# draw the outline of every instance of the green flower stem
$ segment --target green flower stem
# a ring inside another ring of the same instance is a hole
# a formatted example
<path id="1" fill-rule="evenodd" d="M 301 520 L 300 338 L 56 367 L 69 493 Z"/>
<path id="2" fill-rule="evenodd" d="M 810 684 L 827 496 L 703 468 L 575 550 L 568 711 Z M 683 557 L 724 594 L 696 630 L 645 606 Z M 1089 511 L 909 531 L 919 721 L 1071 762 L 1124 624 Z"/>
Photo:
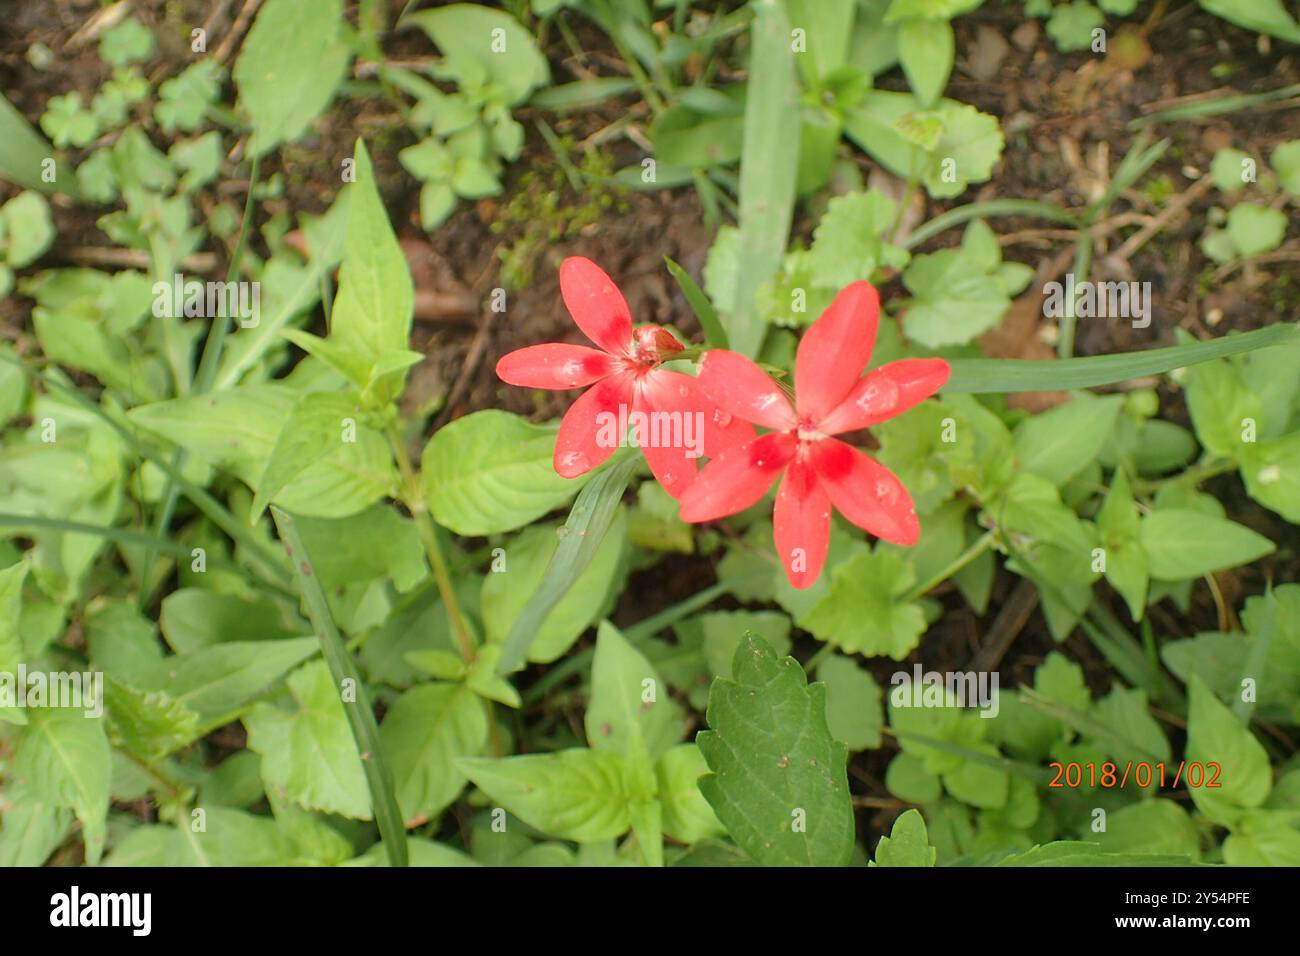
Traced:
<path id="1" fill-rule="evenodd" d="M 913 601 L 921 597 L 940 584 L 960 571 L 987 551 L 994 544 L 994 532 L 988 531 L 978 539 L 959 556 L 929 579 L 914 587 L 901 598 L 902 603 Z"/>
<path id="2" fill-rule="evenodd" d="M 390 423 L 385 431 L 403 480 L 402 501 L 414 520 L 432 569 L 435 581 L 449 618 L 462 658 L 468 663 L 473 662 L 477 655 L 474 643 L 470 636 L 448 571 L 448 567 L 421 489 L 404 442 L 394 422 Z"/>

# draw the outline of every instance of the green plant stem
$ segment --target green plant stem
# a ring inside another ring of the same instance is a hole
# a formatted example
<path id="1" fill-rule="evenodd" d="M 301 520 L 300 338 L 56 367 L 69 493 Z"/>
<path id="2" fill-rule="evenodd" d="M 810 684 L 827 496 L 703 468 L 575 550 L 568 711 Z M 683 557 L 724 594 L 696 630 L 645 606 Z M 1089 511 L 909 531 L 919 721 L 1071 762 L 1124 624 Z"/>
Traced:
<path id="1" fill-rule="evenodd" d="M 1058 357 L 1062 359 L 1071 358 L 1073 354 L 1077 321 L 1077 304 L 1072 298 L 1065 302 L 1065 311 L 1061 320 L 1057 347 Z M 1077 288 L 1087 281 L 1092 259 L 1092 238 L 1090 229 L 1084 226 L 1077 240 L 1075 257 L 1071 268 Z"/>
<path id="2" fill-rule="evenodd" d="M 457 598 L 440 543 L 403 439 L 394 423 L 390 423 L 385 431 L 403 480 L 403 503 L 412 516 L 421 539 L 462 657 L 468 663 L 473 662 L 477 656 L 474 643 L 470 636 Z"/>
<path id="3" fill-rule="evenodd" d="M 1177 474 L 1165 478 L 1134 482 L 1134 491 L 1140 493 L 1151 493 L 1166 485 L 1183 481 L 1189 481 L 1195 485 L 1219 476 L 1236 471 L 1238 467 L 1237 463 L 1229 458 L 1216 461 L 1201 462 Z"/>
<path id="4" fill-rule="evenodd" d="M 992 531 L 987 531 L 961 554 L 946 566 L 927 580 L 909 590 L 900 601 L 904 603 L 918 599 L 940 584 L 960 571 L 990 549 L 994 542 L 995 536 Z"/>

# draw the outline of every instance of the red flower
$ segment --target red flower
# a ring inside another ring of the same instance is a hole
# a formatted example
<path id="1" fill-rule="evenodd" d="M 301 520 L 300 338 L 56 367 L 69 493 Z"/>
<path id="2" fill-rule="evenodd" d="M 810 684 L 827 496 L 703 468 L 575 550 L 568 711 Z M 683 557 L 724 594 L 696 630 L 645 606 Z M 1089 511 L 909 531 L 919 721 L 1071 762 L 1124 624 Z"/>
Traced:
<path id="1" fill-rule="evenodd" d="M 725 412 L 773 430 L 715 457 L 681 498 L 681 518 L 691 522 L 708 521 L 738 512 L 757 503 L 784 470 L 773 515 L 775 544 L 790 582 L 797 588 L 809 587 L 819 576 L 828 548 L 832 504 L 851 522 L 883 540 L 903 545 L 915 544 L 921 531 L 910 495 L 893 473 L 856 448 L 830 436 L 870 426 L 897 416 L 936 392 L 948 379 L 950 367 L 943 359 L 910 359 L 887 364 L 859 378 L 874 346 L 879 316 L 879 297 L 872 285 L 862 280 L 846 287 L 803 337 L 797 352 L 795 376 L 798 397 L 793 407 L 776 383 L 745 356 L 723 350 L 708 351 L 700 361 L 699 383 Z"/>
<path id="2" fill-rule="evenodd" d="M 569 479 L 584 474 L 607 460 L 621 443 L 630 424 L 653 474 L 675 498 L 692 483 L 700 455 L 715 456 L 754 437 L 753 428 L 721 411 L 703 393 L 696 378 L 659 367 L 683 347 L 660 326 L 646 325 L 634 331 L 626 300 L 606 273 L 587 258 L 569 257 L 560 266 L 560 286 L 563 299 L 578 328 L 601 350 L 575 345 L 551 343 L 519 349 L 502 357 L 496 367 L 497 376 L 511 385 L 556 390 L 592 386 L 565 412 L 552 457 L 556 472 Z"/>

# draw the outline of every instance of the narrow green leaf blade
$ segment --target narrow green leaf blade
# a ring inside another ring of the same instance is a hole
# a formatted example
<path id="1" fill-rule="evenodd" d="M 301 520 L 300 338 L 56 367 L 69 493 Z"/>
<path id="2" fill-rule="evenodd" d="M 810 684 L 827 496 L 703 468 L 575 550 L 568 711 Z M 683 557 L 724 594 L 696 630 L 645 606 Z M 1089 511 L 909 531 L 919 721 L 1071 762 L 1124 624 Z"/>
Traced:
<path id="1" fill-rule="evenodd" d="M 943 393 L 979 393 L 1066 390 L 1096 387 L 1160 373 L 1222 357 L 1295 341 L 1299 327 L 1289 323 L 1280 323 L 1267 328 L 1190 345 L 1065 360 L 950 359 L 952 373 Z"/>
<path id="2" fill-rule="evenodd" d="M 613 519 L 638 459 L 629 455 L 600 471 L 580 493 L 564 526 L 564 535 L 549 564 L 540 584 L 515 622 L 504 643 L 496 672 L 501 675 L 509 674 L 521 666 L 538 631 L 549 612 L 559 601 L 595 555 Z"/>

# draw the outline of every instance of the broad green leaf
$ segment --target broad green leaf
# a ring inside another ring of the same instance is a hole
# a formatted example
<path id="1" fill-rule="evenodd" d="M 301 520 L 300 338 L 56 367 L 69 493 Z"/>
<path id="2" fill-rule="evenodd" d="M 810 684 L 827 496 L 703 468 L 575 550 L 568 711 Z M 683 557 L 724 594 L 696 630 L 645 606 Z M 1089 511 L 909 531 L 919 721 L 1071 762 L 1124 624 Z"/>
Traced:
<path id="1" fill-rule="evenodd" d="M 902 318 L 903 329 L 909 339 L 929 348 L 966 343 L 999 324 L 1010 306 L 1010 299 L 997 275 L 964 250 L 947 249 L 914 258 L 903 275 L 905 285 L 914 296 Z"/>
<path id="2" fill-rule="evenodd" d="M 1198 0 L 1202 8 L 1232 23 L 1250 30 L 1268 34 L 1295 44 L 1300 44 L 1300 26 L 1287 10 L 1281 0 Z"/>
<path id="3" fill-rule="evenodd" d="M 63 841 L 72 822 L 73 816 L 70 810 L 25 799 L 22 805 L 12 805 L 0 815 L 0 867 L 33 867 L 42 866 Z"/>
<path id="4" fill-rule="evenodd" d="M 1186 761 L 1216 764 L 1220 769 L 1217 788 L 1189 787 L 1193 802 L 1216 823 L 1230 823 L 1235 812 L 1242 808 L 1259 807 L 1266 799 L 1272 786 L 1272 772 L 1267 752 L 1251 732 L 1214 695 L 1199 678 L 1193 677 L 1189 687 L 1189 705 Z M 1215 772 L 1206 766 L 1207 781 Z"/>
<path id="5" fill-rule="evenodd" d="M 159 690 L 197 714 L 201 726 L 205 727 L 232 719 L 244 705 L 318 650 L 316 638 L 306 637 L 286 640 L 233 642 L 214 645 L 185 654 L 165 658 L 150 672 L 140 675 L 135 682 L 142 690 Z"/>
<path id="6" fill-rule="evenodd" d="M 302 635 L 306 625 L 293 626 L 286 620 L 282 607 L 269 600 L 247 598 L 194 587 L 184 587 L 171 592 L 162 601 L 159 617 L 159 626 L 169 646 L 179 655 L 211 645 L 239 640 L 282 639 Z"/>
<path id="7" fill-rule="evenodd" d="M 1215 185 L 1221 192 L 1232 193 L 1241 191 L 1254 177 L 1252 170 L 1255 161 L 1246 153 L 1230 147 L 1217 150 L 1211 164 L 1211 171 Z"/>
<path id="8" fill-rule="evenodd" d="M 528 755 L 501 759 L 481 758 L 462 758 L 456 762 L 461 771 L 492 800 L 528 824 L 553 837 L 583 843 L 592 843 L 613 839 L 625 833 L 631 825 L 624 783 L 623 760 L 616 753 L 577 748 L 544 755 Z"/>
<path id="9" fill-rule="evenodd" d="M 1270 157 L 1270 164 L 1284 188 L 1294 196 L 1300 196 L 1300 139 L 1293 139 L 1285 142 L 1276 147 Z"/>
<path id="10" fill-rule="evenodd" d="M 651 762 L 655 761 L 680 740 L 684 729 L 680 708 L 667 693 L 667 688 L 651 664 L 608 622 L 602 622 L 599 628 L 591 678 L 592 690 L 584 721 L 588 743 L 593 749 L 610 751 L 627 757 L 631 735 L 639 734 Z"/>
<path id="11" fill-rule="evenodd" d="M 692 743 L 677 744 L 662 755 L 656 767 L 658 799 L 662 809 L 663 834 L 681 843 L 692 844 L 709 837 L 721 836 L 725 831 L 699 788 L 699 781 L 708 771 L 708 767 L 697 746 Z"/>
<path id="12" fill-rule="evenodd" d="M 20 562 L 0 571 L 0 673 L 14 673 L 25 657 L 19 629 L 22 601 L 22 591 L 28 568 L 27 562 Z"/>
<path id="13" fill-rule="evenodd" d="M 1270 540 L 1242 525 L 1186 509 L 1159 509 L 1146 516 L 1141 522 L 1140 541 L 1149 559 L 1150 574 L 1153 578 L 1168 580 L 1191 578 L 1254 561 L 1275 550 L 1275 546 Z"/>
<path id="14" fill-rule="evenodd" d="M 478 755 L 487 741 L 488 729 L 484 703 L 464 685 L 435 683 L 421 685 L 406 692 L 391 705 L 380 728 L 380 739 L 392 768 L 398 801 L 407 829 L 435 819 L 459 794 L 467 781 L 456 765 L 457 757 Z"/>
<path id="15" fill-rule="evenodd" d="M 928 769 L 922 757 L 908 752 L 900 752 L 890 762 L 886 770 L 885 785 L 889 792 L 900 799 L 913 803 L 931 803 L 938 800 L 942 794 L 942 783 L 940 777 Z"/>
<path id="16" fill-rule="evenodd" d="M 925 822 L 918 810 L 911 809 L 899 816 L 894 822 L 890 836 L 881 838 L 876 848 L 875 858 L 869 865 L 875 867 L 930 867 L 935 865 L 937 852 L 929 843 Z"/>
<path id="17" fill-rule="evenodd" d="M 1300 866 L 1300 830 L 1293 823 L 1293 814 L 1256 810 L 1244 814 L 1242 820 L 1225 839 L 1222 847 L 1224 862 L 1230 866 Z"/>
<path id="18" fill-rule="evenodd" d="M 1086 0 L 1073 0 L 1054 7 L 1045 29 L 1061 52 L 1072 52 L 1089 49 L 1093 43 L 1093 31 L 1104 26 L 1105 18 L 1098 9 Z"/>
<path id="19" fill-rule="evenodd" d="M 699 733 L 696 741 L 712 773 L 700 781 L 700 788 L 733 839 L 754 859 L 765 865 L 843 866 L 848 863 L 854 845 L 854 821 L 847 783 L 845 747 L 833 740 L 825 717 L 825 686 L 808 684 L 801 667 L 792 657 L 779 658 L 761 639 L 749 636 L 738 649 L 733 664 L 734 680 L 716 679 L 710 691 L 707 718 L 710 730 Z"/>
<path id="20" fill-rule="evenodd" d="M 1173 800 L 1157 798 L 1123 807 L 1108 813 L 1105 830 L 1087 836 L 1109 852 L 1164 854 L 1184 855 L 1196 861 L 1200 854 L 1200 839 L 1195 822 L 1185 809 Z"/>
<path id="21" fill-rule="evenodd" d="M 324 459 L 340 444 L 356 441 L 361 411 L 355 401 L 345 393 L 326 393 L 312 392 L 302 396 L 282 426 L 257 484 L 249 521 L 256 521 L 268 505 L 281 491 L 310 466 Z"/>
<path id="22" fill-rule="evenodd" d="M 833 293 L 856 280 L 872 276 L 879 267 L 897 268 L 906 264 L 906 254 L 884 241 L 895 217 L 896 203 L 881 191 L 872 189 L 864 192 L 853 192 L 830 199 L 813 235 L 813 242 L 808 255 L 808 265 L 817 284 L 826 287 Z"/>
<path id="23" fill-rule="evenodd" d="M 850 751 L 872 750 L 880 746 L 883 715 L 881 704 L 881 690 L 870 673 L 849 658 L 833 654 L 824 659 L 817 665 L 816 678 L 827 686 L 827 722 L 833 737 L 847 746 Z"/>
<path id="24" fill-rule="evenodd" d="M 343 79 L 351 55 L 342 37 L 343 7 L 341 0 L 320 0 L 308 5 L 295 0 L 266 0 L 243 43 L 232 74 L 239 93 L 239 104 L 250 117 L 254 133 L 250 147 L 254 155 L 264 155 L 280 143 L 296 140 L 329 103 L 339 82 Z"/>
<path id="25" fill-rule="evenodd" d="M 897 554 L 878 550 L 862 553 L 834 567 L 829 591 L 799 623 L 814 635 L 846 652 L 904 660 L 917 645 L 926 625 L 920 605 L 901 599 L 915 583 L 915 572 L 911 564 Z"/>
<path id="26" fill-rule="evenodd" d="M 523 102 L 533 89 L 548 84 L 550 77 L 547 61 L 537 48 L 532 33 L 507 13 L 475 4 L 458 3 L 409 15 L 402 21 L 421 27 L 437 45 L 447 60 L 446 68 L 464 86 L 467 79 L 477 86 L 489 82 L 500 88 L 508 104 Z"/>
<path id="27" fill-rule="evenodd" d="M 1300 430 L 1279 439 L 1245 446 L 1241 458 L 1241 474 L 1248 492 L 1253 499 L 1281 515 L 1293 524 L 1300 524 Z"/>
<path id="28" fill-rule="evenodd" d="M 131 410 L 130 417 L 137 425 L 170 439 L 213 466 L 227 470 L 256 490 L 284 424 L 292 413 L 298 395 L 282 385 L 250 385 L 214 393 L 141 406 Z M 277 503 L 296 514 L 324 517 L 341 517 L 354 513 L 396 490 L 397 476 L 386 441 L 373 430 L 358 425 L 355 443 L 339 441 L 323 459 L 307 466 L 277 494 Z"/>
<path id="29" fill-rule="evenodd" d="M 988 180 L 1005 144 L 997 117 L 982 113 L 972 107 L 950 99 L 940 99 L 930 114 L 939 122 L 939 136 L 932 149 L 924 149 L 900 135 L 899 127 L 915 121 L 920 105 L 912 94 L 873 90 L 846 116 L 845 133 L 860 147 L 896 175 L 904 177 L 919 175 L 933 198 L 948 198 L 960 195 L 970 183 Z"/>
<path id="30" fill-rule="evenodd" d="M 1241 256 L 1250 257 L 1270 251 L 1280 245 L 1285 235 L 1288 222 L 1286 215 L 1281 210 L 1241 202 L 1229 211 L 1227 219 L 1227 232 Z"/>
<path id="31" fill-rule="evenodd" d="M 1203 363 L 1189 370 L 1182 376 L 1188 408 L 1197 437 L 1205 448 L 1216 455 L 1236 459 L 1246 451 L 1245 442 L 1252 439 L 1261 426 L 1262 408 L 1258 398 L 1244 385 L 1237 369 L 1227 360 Z"/>
<path id="32" fill-rule="evenodd" d="M 28 708 L 28 725 L 23 728 L 8 776 L 32 801 L 52 807 L 71 808 L 81 824 L 87 860 L 92 865 L 98 862 L 104 847 L 110 794 L 111 752 L 102 720 L 86 717 L 81 709 L 47 708 Z"/>
<path id="33" fill-rule="evenodd" d="M 928 107 L 938 99 L 947 83 L 953 65 L 955 41 L 953 30 L 949 23 L 912 19 L 901 21 L 898 36 L 898 49 L 900 61 L 910 86 L 923 107 Z"/>
<path id="34" fill-rule="evenodd" d="M 342 704 L 341 693 L 323 660 L 302 666 L 286 680 L 293 701 L 290 709 L 269 703 L 258 703 L 242 717 L 248 732 L 248 747 L 262 756 L 262 773 L 268 787 L 278 787 L 291 799 L 309 809 L 364 820 L 372 819 L 371 804 L 361 759 Z"/>
<path id="35" fill-rule="evenodd" d="M 407 367 L 421 357 L 408 349 L 414 292 L 409 268 L 385 211 L 365 144 L 358 139 L 355 152 L 356 179 L 349 191 L 347 230 L 339 273 L 339 286 L 331 316 L 329 337 L 323 340 L 300 333 L 286 332 L 287 336 L 339 370 L 362 390 L 362 402 L 370 407 L 383 407 L 395 399 L 403 390 Z"/>
<path id="36" fill-rule="evenodd" d="M 490 409 L 464 416 L 439 429 L 423 450 L 421 478 L 431 513 L 437 522 L 461 535 L 484 535 L 520 528 L 561 505 L 589 481 L 592 473 L 570 480 L 556 474 L 552 461 L 557 426 L 532 424 L 511 413 Z"/>
<path id="37" fill-rule="evenodd" d="M 61 192 L 77 198 L 80 194 L 75 177 L 69 168 L 56 160 L 55 178 L 51 182 L 45 174 L 48 167 L 47 161 L 54 158 L 54 150 L 19 111 L 15 109 L 6 97 L 0 94 L 0 177 L 18 185 L 48 193 Z"/>
<path id="38" fill-rule="evenodd" d="M 1123 401 L 1119 396 L 1097 398 L 1082 393 L 1071 401 L 1024 420 L 1014 432 L 1016 454 L 1023 468 L 1046 478 L 1059 487 L 1067 482 L 1097 457 L 1113 430 L 1115 421 Z"/>
<path id="39" fill-rule="evenodd" d="M 562 656 L 586 629 L 596 622 L 612 598 L 611 591 L 620 577 L 624 561 L 626 526 L 624 512 L 619 510 L 593 560 L 546 616 L 529 649 L 528 660 L 546 664 Z M 482 590 L 483 621 L 488 641 L 503 643 L 539 584 L 561 541 L 556 525 L 529 526 L 503 549 L 501 570 L 484 575 Z"/>

